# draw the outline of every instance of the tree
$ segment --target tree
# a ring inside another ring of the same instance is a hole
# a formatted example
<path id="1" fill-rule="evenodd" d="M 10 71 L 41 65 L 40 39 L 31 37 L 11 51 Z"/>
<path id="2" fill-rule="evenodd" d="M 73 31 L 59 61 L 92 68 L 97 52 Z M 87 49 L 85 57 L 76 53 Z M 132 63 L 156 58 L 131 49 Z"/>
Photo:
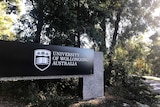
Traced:
<path id="1" fill-rule="evenodd" d="M 159 52 L 160 46 L 159 33 L 157 32 L 151 36 L 150 39 L 152 40 L 152 44 L 149 46 L 150 52 L 149 50 L 149 55 L 147 57 L 147 63 L 149 63 L 151 71 L 150 74 L 154 76 L 159 76 L 160 75 L 159 68 L 160 70 L 159 64 L 160 58 L 159 54 L 160 50 Z"/>
<path id="2" fill-rule="evenodd" d="M 15 34 L 13 30 L 16 19 L 20 13 L 21 12 L 20 5 L 20 0 L 7 0 L 5 1 L 1 0 L 0 3 L 0 15 L 1 13 L 0 20 L 0 28 L 1 26 L 0 31 L 1 29 L 0 35 L 0 39 L 5 40 L 15 40 Z"/>
<path id="3" fill-rule="evenodd" d="M 106 77 L 107 78 L 106 83 L 107 85 L 111 85 L 110 84 L 111 71 L 114 70 L 112 57 L 115 50 L 115 46 L 116 46 L 118 40 L 125 41 L 130 38 L 134 36 L 138 36 L 142 33 L 148 30 L 149 27 L 153 29 L 154 28 L 159 25 L 157 24 L 153 25 L 154 19 L 152 16 L 152 14 L 155 8 L 157 8 L 157 5 L 154 4 L 158 4 L 158 0 L 152 1 L 148 0 L 140 1 L 135 1 L 129 0 L 121 3 L 120 7 L 114 12 L 115 14 L 116 20 L 113 20 L 114 19 L 113 17 L 110 19 L 109 19 L 111 22 L 111 24 L 114 28 L 113 34 L 111 34 L 111 42 L 110 51 L 108 55 L 108 59 L 109 63 L 107 68 L 106 66 L 106 72 L 107 70 Z M 113 21 L 113 23 L 112 24 L 112 19 Z M 159 21 L 158 22 L 159 24 Z"/>
<path id="4" fill-rule="evenodd" d="M 0 15 L 1 13 L 0 20 L 0 32 L 1 30 L 0 35 L 0 39 L 3 40 L 13 40 L 15 35 L 14 34 L 11 30 L 12 30 L 13 26 L 13 21 L 14 23 L 13 18 L 10 18 L 12 17 L 8 14 L 7 13 L 7 3 L 3 2 L 5 1 L 0 1 Z"/>
<path id="5" fill-rule="evenodd" d="M 156 26 L 151 23 L 153 19 L 151 15 L 153 9 L 157 6 L 153 5 L 159 1 L 157 0 L 136 0 L 138 1 L 130 0 L 76 0 L 78 1 L 70 0 L 30 0 L 26 3 L 28 3 L 28 8 L 23 16 L 20 17 L 17 29 L 17 40 L 21 40 L 26 42 L 30 42 L 43 43 L 47 42 L 51 44 L 62 45 L 68 45 L 73 46 L 80 47 L 81 43 L 80 37 L 82 34 L 86 34 L 90 40 L 90 41 L 94 42 L 94 46 L 99 48 L 97 50 L 103 51 L 107 56 L 106 61 L 108 61 L 108 65 L 106 68 L 106 76 L 107 80 L 106 81 L 107 85 L 112 84 L 110 80 L 111 80 L 112 71 L 116 70 L 118 75 L 118 71 L 121 71 L 121 75 L 126 78 L 121 78 L 124 83 L 128 78 L 128 73 L 126 73 L 129 68 L 127 67 L 132 67 L 132 71 L 133 70 L 138 68 L 131 66 L 135 58 L 137 59 L 138 52 L 142 51 L 136 48 L 131 49 L 127 47 L 129 49 L 124 51 L 123 55 L 121 57 L 121 52 L 124 48 L 126 44 L 129 45 L 129 43 L 125 40 L 129 40 L 132 36 L 138 36 L 146 30 L 149 25 L 152 29 Z M 109 35 L 111 40 L 111 45 L 107 53 L 106 43 L 106 39 Z M 112 32 L 106 35 L 106 25 L 110 25 L 110 29 Z M 114 59 L 116 57 L 118 62 L 116 66 L 113 65 L 115 64 Z M 122 63 L 121 60 L 127 61 Z M 133 54 L 133 50 L 137 52 Z M 130 52 L 131 56 L 127 56 Z M 130 64 L 128 60 L 132 60 Z M 119 44 L 123 46 L 118 47 Z M 116 51 L 118 55 L 116 56 Z M 124 64 L 125 66 L 121 65 Z"/>
<path id="6" fill-rule="evenodd" d="M 24 15 L 20 20 L 21 26 L 17 29 L 18 35 L 23 37 L 22 40 L 27 41 L 38 42 L 36 43 L 43 42 L 42 39 L 49 39 L 51 44 L 61 45 L 80 46 L 80 35 L 86 33 L 91 42 L 92 40 L 95 44 L 94 46 L 98 47 L 100 51 L 102 51 L 108 55 L 107 59 L 109 63 L 106 69 L 106 81 L 107 85 L 110 85 L 111 72 L 113 68 L 113 54 L 118 40 L 123 41 L 127 40 L 133 36 L 138 36 L 145 31 L 147 31 L 149 25 L 152 29 L 159 24 L 153 25 L 152 22 L 156 19 L 152 17 L 152 12 L 157 6 L 158 0 L 151 0 L 153 1 L 147 0 L 139 1 L 127 0 L 98 0 L 94 1 L 86 0 L 80 0 L 76 1 L 72 0 L 68 1 L 64 0 L 53 0 L 55 1 L 47 0 L 40 1 L 38 0 L 30 0 L 30 6 L 31 4 L 30 12 L 28 12 L 28 15 Z M 110 36 L 111 41 L 111 45 L 107 53 L 106 42 L 106 36 Z M 110 34 L 106 35 L 106 24 L 110 24 L 110 27 L 112 31 Z M 27 28 L 28 34 L 26 31 Z"/>
<path id="7" fill-rule="evenodd" d="M 43 33 L 43 34 L 51 40 L 51 44 L 61 44 L 72 45 L 76 46 L 81 37 L 77 36 L 80 35 L 86 32 L 91 39 L 92 40 L 97 38 L 95 36 L 98 35 L 97 37 L 101 34 L 101 29 L 94 28 L 96 24 L 102 23 L 101 18 L 105 12 L 103 8 L 104 8 L 104 6 L 102 7 L 98 6 L 102 3 L 98 3 L 101 1 L 85 1 L 81 0 L 77 1 L 72 1 L 60 0 L 62 1 L 57 0 L 53 1 L 49 0 L 41 1 L 35 0 L 31 0 L 32 8 L 30 12 L 29 11 L 30 20 L 33 19 L 33 21 L 29 21 L 31 22 L 25 20 L 28 15 L 24 16 L 19 20 L 22 24 L 26 23 L 30 29 L 30 32 L 32 28 L 33 30 L 33 26 L 36 28 L 34 32 L 30 33 L 26 34 L 28 33 L 23 34 L 23 37 L 29 37 L 28 34 L 35 38 L 35 40 L 33 41 L 40 42 L 40 37 L 41 35 L 42 37 L 42 32 L 46 32 L 45 34 Z M 24 31 L 25 28 L 21 26 L 17 29 L 18 33 L 17 34 L 21 35 Z M 101 42 L 100 36 L 97 41 L 99 41 L 96 43 Z M 104 31 L 106 29 L 103 29 L 103 33 Z M 97 6 L 95 5 L 100 4 Z M 77 41 L 74 40 L 77 39 Z M 105 19 L 104 17 L 103 20 Z M 104 22 L 103 25 L 105 24 Z M 62 41 L 57 41 L 60 40 Z"/>
<path id="8" fill-rule="evenodd" d="M 30 0 L 31 10 L 30 9 L 27 16 L 27 14 L 22 16 L 20 20 L 19 28 L 17 28 L 17 34 L 19 39 L 25 41 L 29 41 L 39 43 L 43 43 L 43 37 L 48 38 L 51 42 L 50 41 L 51 44 L 62 45 L 67 45 L 79 47 L 81 46 L 80 35 L 86 33 L 92 42 L 93 41 L 102 51 L 106 52 L 105 39 L 105 24 L 107 5 L 111 4 L 110 3 L 106 1 L 102 1 L 100 0 L 96 1 L 80 0 L 76 1 L 70 0 L 71 1 L 61 0 L 62 1 L 56 0 L 55 1 L 47 0 L 42 1 L 36 0 Z"/>

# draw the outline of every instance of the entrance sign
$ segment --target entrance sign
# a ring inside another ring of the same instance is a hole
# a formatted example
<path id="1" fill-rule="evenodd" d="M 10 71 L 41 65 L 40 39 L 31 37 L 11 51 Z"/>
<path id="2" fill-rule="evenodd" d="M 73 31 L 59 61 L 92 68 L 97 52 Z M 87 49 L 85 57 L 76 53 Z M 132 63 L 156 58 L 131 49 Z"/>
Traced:
<path id="1" fill-rule="evenodd" d="M 93 50 L 89 49 L 83 49 L 71 47 L 58 46 L 52 45 L 43 45 L 32 43 L 11 42 L 7 41 L 0 41 L 0 81 L 11 81 L 24 80 L 45 79 L 52 79 L 69 78 L 82 77 L 83 79 L 83 99 L 86 100 L 104 96 L 104 74 L 103 53 L 101 52 L 94 52 Z"/>
<path id="2" fill-rule="evenodd" d="M 42 45 L 34 43 L 24 43 L 18 42 L 0 41 L 0 77 L 17 77 L 46 76 L 67 75 L 84 75 L 93 74 L 93 73 L 94 51 L 90 49 L 84 49 L 72 47 L 59 46 L 53 45 Z"/>

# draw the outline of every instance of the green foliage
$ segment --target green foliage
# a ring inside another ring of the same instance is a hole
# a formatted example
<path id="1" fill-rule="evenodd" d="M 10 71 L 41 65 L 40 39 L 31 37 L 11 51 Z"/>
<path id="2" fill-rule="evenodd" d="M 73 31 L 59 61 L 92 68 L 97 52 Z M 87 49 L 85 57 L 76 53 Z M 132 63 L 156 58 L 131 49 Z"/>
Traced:
<path id="1" fill-rule="evenodd" d="M 148 55 L 146 59 L 147 59 L 147 63 L 148 63 L 151 70 L 151 73 L 150 74 L 155 76 L 159 76 L 160 74 L 160 70 L 159 72 L 160 66 L 159 67 L 160 61 L 160 54 L 159 56 L 160 48 L 160 44 L 159 33 L 158 32 L 154 34 L 149 38 L 152 40 L 152 43 L 149 47 L 150 50 Z"/>
<path id="2" fill-rule="evenodd" d="M 0 88 L 1 92 L 0 94 L 4 96 L 7 96 L 21 100 L 23 100 L 28 101 L 28 100 L 33 98 L 33 96 L 29 97 L 26 96 L 29 95 L 29 96 L 33 94 L 33 93 L 36 94 L 37 94 L 39 90 L 38 89 L 37 87 L 36 89 L 35 83 L 31 81 L 18 81 L 16 82 L 3 82 L 2 81 L 1 86 Z"/>
<path id="3" fill-rule="evenodd" d="M 116 38 L 111 42 L 111 47 L 113 43 L 115 44 L 118 39 L 125 40 L 129 38 L 138 34 L 145 31 L 147 26 L 151 25 L 152 20 L 151 14 L 155 7 L 151 5 L 153 4 L 147 0 L 145 2 L 141 1 L 125 0 L 86 0 L 76 0 L 78 1 L 70 0 L 69 1 L 63 0 L 43 0 L 43 2 L 38 0 L 29 0 L 26 4 L 30 5 L 31 8 L 27 10 L 26 14 L 22 15 L 19 20 L 19 23 L 17 24 L 18 28 L 16 28 L 17 34 L 17 38 L 26 42 L 28 41 L 35 42 L 37 38 L 38 42 L 45 43 L 42 41 L 49 41 L 49 43 L 59 45 L 64 45 L 77 46 L 78 44 L 76 38 L 80 39 L 80 34 L 87 34 L 87 37 L 96 44 L 93 47 L 102 51 L 106 53 L 106 40 L 105 42 L 106 37 L 110 36 L 110 39 Z M 114 29 L 115 30 L 106 35 L 105 30 L 106 32 L 106 24 L 111 26 L 107 29 L 111 31 Z M 118 33 L 113 34 L 114 31 L 119 30 Z M 119 12 L 119 18 L 116 17 Z M 155 5 L 157 1 L 153 1 Z M 117 19 L 119 21 L 116 25 Z M 80 40 L 81 44 L 82 46 L 82 42 Z M 46 37 L 47 39 L 42 38 Z"/>
<path id="4" fill-rule="evenodd" d="M 41 96 L 45 97 L 47 99 L 41 99 L 43 98 L 39 99 L 39 103 L 35 105 L 37 106 L 40 107 L 38 106 L 43 107 L 47 107 L 45 106 L 50 107 L 69 107 L 69 105 L 70 105 L 72 100 L 64 96 L 62 96 L 54 95 L 49 92 L 47 94 L 46 92 L 44 96 L 43 93 Z"/>
<path id="5" fill-rule="evenodd" d="M 129 76 L 127 72 L 126 71 L 125 66 L 118 64 L 114 63 L 114 66 L 115 70 L 113 74 L 112 72 L 112 86 L 114 87 L 113 89 L 113 93 L 118 96 L 120 96 L 126 99 L 139 102 L 142 103 L 150 105 L 156 102 L 156 98 L 154 97 L 157 95 L 152 92 L 151 91 L 149 87 L 145 82 L 144 84 L 144 79 L 142 77 L 134 76 Z"/>
<path id="6" fill-rule="evenodd" d="M 148 72 L 146 68 L 146 63 L 145 59 L 147 55 L 145 49 L 144 45 L 145 45 L 139 37 L 138 39 L 134 37 L 124 42 L 120 41 L 120 43 L 119 41 L 112 56 L 112 64 L 111 77 L 110 82 L 113 89 L 115 95 L 120 96 L 126 99 L 143 103 L 150 104 L 154 103 L 156 101 L 155 94 L 154 94 L 150 91 L 150 87 L 144 83 L 144 79 L 141 76 Z M 106 71 L 108 67 L 108 63 L 106 59 L 106 69 Z M 143 61 L 141 65 L 139 68 L 139 65 L 140 61 Z"/>
<path id="7" fill-rule="evenodd" d="M 3 40 L 14 40 L 15 38 L 15 33 L 13 31 L 13 25 L 15 21 L 15 18 L 12 18 L 19 14 L 20 10 L 19 8 L 18 10 L 19 6 L 20 0 L 13 1 L 9 0 L 7 3 L 5 0 L 4 1 L 0 1 L 0 16 L 1 14 L 0 19 L 0 32 L 1 30 L 0 35 L 0 39 Z"/>
<path id="8" fill-rule="evenodd" d="M 0 95 L 11 98 L 13 98 L 26 103 L 29 105 L 39 107 L 67 107 L 76 100 L 75 97 L 76 97 L 77 83 L 77 79 L 65 79 L 63 80 L 55 80 L 37 81 L 24 81 L 6 82 L 2 82 L 0 86 Z M 45 83 L 44 87 L 42 88 L 39 87 L 39 85 L 37 85 L 37 82 Z"/>
<path id="9" fill-rule="evenodd" d="M 148 54 L 147 55 L 148 51 L 146 50 L 145 49 L 145 45 L 146 45 L 139 36 L 138 38 L 136 37 L 132 37 L 132 38 L 126 41 L 122 42 L 120 41 L 118 42 L 116 48 L 115 46 L 115 50 L 112 56 L 112 59 L 113 63 L 119 64 L 120 66 L 124 66 L 124 70 L 125 69 L 127 73 L 126 75 L 134 75 L 132 74 L 137 75 L 141 75 L 141 76 L 145 74 L 147 74 L 148 70 L 147 67 L 146 58 Z M 116 69 L 116 67 L 115 69 L 113 64 L 112 70 Z M 139 68 L 139 64 L 141 64 L 140 66 Z M 107 65 L 107 62 L 106 63 Z"/>
<path id="10" fill-rule="evenodd" d="M 152 12 L 153 12 L 155 8 L 149 0 L 146 0 L 147 2 L 131 0 L 121 1 L 123 2 L 119 2 L 117 8 L 111 12 L 112 14 L 110 18 L 108 18 L 109 29 L 108 32 L 110 32 L 110 29 L 114 31 L 113 32 L 108 34 L 111 38 L 111 45 L 109 49 L 109 53 L 107 57 L 108 63 L 108 67 L 106 71 L 106 83 L 109 87 L 110 83 L 109 81 L 110 79 L 112 69 L 114 69 L 112 64 L 114 59 L 114 54 L 116 47 L 117 44 L 119 44 L 118 42 L 120 41 L 125 43 L 127 40 L 135 36 L 139 36 L 146 31 L 148 31 L 148 26 L 153 27 L 157 26 L 156 24 L 155 26 L 151 24 L 154 20 L 152 20 Z M 124 66 L 129 68 L 132 66 L 128 64 L 131 64 L 134 66 L 134 63 L 129 63 L 127 64 L 130 66 Z M 158 3 L 158 1 L 153 1 L 153 3 Z M 140 71 L 138 70 L 132 70 L 135 72 Z M 145 72 L 146 72 L 146 68 L 145 70 L 141 70 Z M 130 60 L 135 60 L 133 55 L 133 59 Z M 121 61 L 125 61 L 127 60 L 123 60 Z M 135 52 L 133 51 L 132 51 L 133 53 Z M 132 68 L 136 68 L 134 67 L 132 67 Z M 131 59 L 126 59 L 129 60 Z M 128 55 L 130 55 L 129 53 Z M 127 58 L 129 58 L 128 56 Z M 127 62 L 129 62 L 128 60 Z M 134 61 L 130 61 L 132 62 Z M 148 11 L 149 10 L 151 11 Z"/>
<path id="11" fill-rule="evenodd" d="M 0 15 L 1 13 L 0 20 L 0 28 L 1 32 L 0 33 L 0 39 L 2 40 L 6 40 L 10 38 L 11 40 L 14 36 L 13 32 L 11 32 L 12 25 L 13 23 L 13 19 L 11 18 L 12 17 L 6 14 L 7 8 L 6 2 L 5 4 L 4 1 L 1 1 L 0 4 Z"/>
<path id="12" fill-rule="evenodd" d="M 77 1 L 71 0 L 68 1 L 64 0 L 58 1 L 60 0 L 53 0 L 55 1 L 47 0 L 42 1 L 44 2 L 37 0 L 32 0 L 28 2 L 31 7 L 32 7 L 29 11 L 27 15 L 27 13 L 22 16 L 19 20 L 19 26 L 20 27 L 16 28 L 17 34 L 17 38 L 24 41 L 34 41 L 33 38 L 38 39 L 40 38 L 40 37 L 45 36 L 49 39 L 51 44 L 62 45 L 60 44 L 66 45 L 77 46 L 77 40 L 75 40 L 76 36 L 79 40 L 81 34 L 87 34 L 88 38 L 92 41 L 99 46 L 104 47 L 103 49 L 106 50 L 104 38 L 105 38 L 105 18 L 108 17 L 108 10 L 110 5 L 113 5 L 111 0 L 102 1 L 100 0 L 92 1 L 86 0 L 88 1 L 81 0 Z M 32 36 L 32 40 L 30 40 L 30 36 Z M 41 38 L 41 42 L 42 42 L 42 38 Z M 25 25 L 27 26 L 22 26 Z"/>

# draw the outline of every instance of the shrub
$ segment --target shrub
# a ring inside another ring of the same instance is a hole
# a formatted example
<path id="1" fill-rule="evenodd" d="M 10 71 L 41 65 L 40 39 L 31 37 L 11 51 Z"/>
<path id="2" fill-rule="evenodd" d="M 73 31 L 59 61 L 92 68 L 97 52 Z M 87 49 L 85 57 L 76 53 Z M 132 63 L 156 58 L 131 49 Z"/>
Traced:
<path id="1" fill-rule="evenodd" d="M 77 95 L 77 83 L 78 85 L 77 79 L 66 79 L 60 80 L 60 79 L 58 80 L 52 80 L 28 81 L 19 81 L 5 82 L 1 82 L 0 89 L 1 95 L 8 97 L 13 98 L 31 105 L 33 106 L 44 107 L 68 107 L 74 97 L 75 96 Z M 71 97 L 72 95 L 73 97 Z M 41 83 L 43 84 L 40 84 Z"/>
<path id="2" fill-rule="evenodd" d="M 150 105 L 154 103 L 155 103 L 156 99 L 155 96 L 157 95 L 152 92 L 151 91 L 149 87 L 145 82 L 144 84 L 144 78 L 138 76 L 128 75 L 128 72 L 123 65 L 119 64 L 114 64 L 114 70 L 112 72 L 112 77 L 111 82 L 113 87 L 114 87 L 113 89 L 113 93 L 118 96 L 120 96 L 126 99 L 139 102 L 142 103 L 148 104 Z"/>

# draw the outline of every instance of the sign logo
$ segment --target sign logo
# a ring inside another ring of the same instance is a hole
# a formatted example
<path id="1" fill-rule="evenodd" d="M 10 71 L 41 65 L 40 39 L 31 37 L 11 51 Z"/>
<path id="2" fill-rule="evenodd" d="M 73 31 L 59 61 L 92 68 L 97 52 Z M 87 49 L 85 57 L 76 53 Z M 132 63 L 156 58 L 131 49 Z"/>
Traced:
<path id="1" fill-rule="evenodd" d="M 36 49 L 34 52 L 34 63 L 35 67 L 41 71 L 44 71 L 45 70 L 50 66 L 51 62 L 51 51 L 44 49 Z"/>

